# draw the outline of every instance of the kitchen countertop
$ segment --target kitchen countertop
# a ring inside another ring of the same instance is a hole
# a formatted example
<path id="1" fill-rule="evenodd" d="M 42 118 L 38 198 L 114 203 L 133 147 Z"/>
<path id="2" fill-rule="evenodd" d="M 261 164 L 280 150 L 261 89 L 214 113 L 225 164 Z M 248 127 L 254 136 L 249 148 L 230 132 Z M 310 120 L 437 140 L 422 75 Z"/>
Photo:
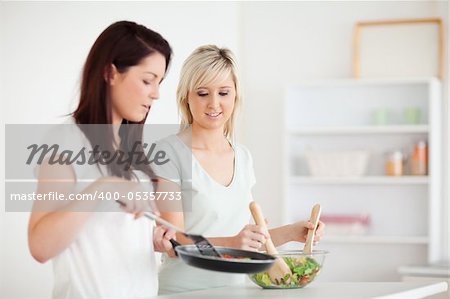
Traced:
<path id="1" fill-rule="evenodd" d="M 205 298 L 283 298 L 307 298 L 311 299 L 318 298 L 344 298 L 348 299 L 355 298 L 361 299 L 370 298 L 381 298 L 385 299 L 392 298 L 406 298 L 411 299 L 418 298 L 422 298 L 447 291 L 448 287 L 447 282 L 432 283 L 412 282 L 356 282 L 340 283 L 336 282 L 324 283 L 316 282 L 302 289 L 278 290 L 264 290 L 254 285 L 244 285 L 232 287 L 214 288 L 198 291 L 159 296 L 156 298 L 167 299 L 173 299 L 194 298 L 198 299 Z"/>

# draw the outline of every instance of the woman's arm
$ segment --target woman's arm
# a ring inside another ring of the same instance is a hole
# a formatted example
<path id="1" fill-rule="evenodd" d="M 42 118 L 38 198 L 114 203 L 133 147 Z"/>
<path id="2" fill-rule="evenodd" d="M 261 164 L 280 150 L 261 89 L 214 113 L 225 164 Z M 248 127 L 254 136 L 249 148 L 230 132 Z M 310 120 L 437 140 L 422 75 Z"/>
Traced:
<path id="1" fill-rule="evenodd" d="M 282 245 L 288 242 L 295 241 L 304 243 L 308 234 L 308 230 L 313 229 L 313 224 L 308 221 L 299 221 L 292 224 L 282 226 L 269 230 L 270 235 L 275 246 L 277 247 Z M 323 222 L 319 221 L 319 224 L 316 231 L 314 241 L 317 242 L 322 238 L 323 232 L 325 226 Z"/>
<path id="2" fill-rule="evenodd" d="M 208 240 L 214 245 L 254 251 L 260 248 L 265 242 L 269 235 L 260 226 L 248 224 L 237 235 L 228 237 L 208 237 Z M 162 218 L 175 225 L 184 231 L 184 215 L 182 209 L 182 204 L 177 205 L 170 201 L 168 202 L 157 202 L 157 206 Z M 180 192 L 180 186 L 177 184 L 159 177 L 157 191 L 160 192 Z M 176 234 L 177 240 L 180 244 L 192 244 L 193 242 L 188 238 L 179 233 Z M 175 256 L 173 249 L 169 254 L 169 256 Z"/>
<path id="3" fill-rule="evenodd" d="M 69 246 L 74 240 L 77 235 L 88 218 L 90 213 L 86 212 L 33 212 L 30 218 L 28 232 L 28 241 L 31 254 L 38 262 L 43 263 L 56 256 Z"/>
<path id="4" fill-rule="evenodd" d="M 291 224 L 282 226 L 269 230 L 270 235 L 259 226 L 255 225 L 246 225 L 236 236 L 224 237 L 209 237 L 208 239 L 213 245 L 240 249 L 249 250 L 254 250 L 263 249 L 263 245 L 267 238 L 271 237 L 275 246 L 280 246 L 288 242 L 294 241 L 301 242 L 305 242 L 308 232 L 314 226 L 308 221 L 301 221 Z M 157 202 L 158 209 L 161 213 L 161 217 L 180 228 L 184 230 L 184 215 L 182 209 L 182 204 L 177 205 L 170 201 L 168 202 Z M 177 184 L 159 177 L 157 191 L 162 192 L 180 192 L 180 186 Z M 323 234 L 324 224 L 320 221 L 313 241 L 318 242 Z M 182 244 L 192 244 L 193 242 L 181 234 L 176 233 L 177 241 Z M 168 256 L 175 256 L 172 249 Z"/>
<path id="5" fill-rule="evenodd" d="M 233 248 L 254 251 L 260 249 L 266 241 L 268 234 L 260 226 L 247 224 L 237 235 L 228 237 L 208 237 L 208 240 L 215 246 L 220 246 Z M 184 230 L 183 212 L 161 212 L 161 217 L 180 228 Z M 177 241 L 181 244 L 193 244 L 192 240 L 179 233 L 176 234 Z M 172 249 L 170 253 L 169 251 L 169 256 L 175 256 L 175 255 Z"/>
<path id="6" fill-rule="evenodd" d="M 95 200 L 87 201 L 72 201 L 61 206 L 58 202 L 58 208 L 50 207 L 47 202 L 35 203 L 30 218 L 28 228 L 28 242 L 31 255 L 39 262 L 43 263 L 56 256 L 64 250 L 72 243 L 99 203 Z M 40 168 L 37 193 L 44 194 L 51 192 L 56 192 L 67 195 L 74 189 L 76 181 L 75 174 L 72 167 L 68 165 L 53 165 L 43 164 Z M 97 192 L 126 192 L 126 190 L 133 190 L 138 184 L 134 182 L 127 181 L 119 178 L 103 177 L 91 184 L 80 193 L 93 195 Z"/>
<path id="7" fill-rule="evenodd" d="M 31 214 L 28 227 L 28 242 L 31 255 L 39 262 L 43 263 L 60 253 L 71 244 L 91 213 L 88 212 L 70 212 L 77 208 L 80 204 L 79 202 L 72 202 L 64 206 L 66 211 L 48 211 L 51 207 L 45 202 L 41 203 L 35 203 L 34 210 Z M 76 178 L 72 167 L 67 165 L 59 166 L 51 166 L 47 164 L 43 164 L 39 170 L 39 180 L 37 193 L 41 194 L 45 194 L 49 192 L 58 192 L 62 194 L 68 194 L 74 186 Z"/>

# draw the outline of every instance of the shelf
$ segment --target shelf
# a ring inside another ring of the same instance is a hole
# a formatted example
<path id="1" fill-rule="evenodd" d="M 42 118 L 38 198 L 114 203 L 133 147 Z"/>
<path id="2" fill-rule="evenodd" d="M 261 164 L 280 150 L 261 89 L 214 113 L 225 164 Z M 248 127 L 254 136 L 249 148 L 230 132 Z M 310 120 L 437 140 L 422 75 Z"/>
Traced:
<path id="1" fill-rule="evenodd" d="M 293 128 L 288 130 L 289 134 L 294 135 L 338 135 L 361 134 L 424 134 L 428 133 L 429 129 L 429 125 L 387 125 L 383 126 L 319 126 L 315 127 L 311 126 L 305 127 Z"/>
<path id="2" fill-rule="evenodd" d="M 405 266 L 399 267 L 398 272 L 403 275 L 419 276 L 434 277 L 445 277 L 450 278 L 450 264 L 443 262 L 440 263 L 437 263 L 425 265 L 415 265 Z"/>
<path id="3" fill-rule="evenodd" d="M 404 85 L 430 84 L 435 82 L 439 82 L 439 79 L 434 77 L 400 77 L 396 78 L 362 78 L 358 79 L 350 78 L 328 79 L 318 80 L 306 80 L 295 86 L 290 87 L 294 89 L 303 88 L 344 88 L 367 87 L 374 86 L 376 87 L 381 86 Z"/>
<path id="4" fill-rule="evenodd" d="M 429 179 L 428 176 L 402 176 L 398 177 L 380 176 L 373 176 L 351 177 L 323 177 L 301 176 L 290 176 L 290 184 L 315 185 L 337 184 L 360 185 L 425 185 L 429 183 Z"/>
<path id="5" fill-rule="evenodd" d="M 425 245 L 428 244 L 428 238 L 423 236 L 337 236 L 327 235 L 329 236 L 324 236 L 320 243 L 349 243 L 372 244 L 421 244 Z"/>

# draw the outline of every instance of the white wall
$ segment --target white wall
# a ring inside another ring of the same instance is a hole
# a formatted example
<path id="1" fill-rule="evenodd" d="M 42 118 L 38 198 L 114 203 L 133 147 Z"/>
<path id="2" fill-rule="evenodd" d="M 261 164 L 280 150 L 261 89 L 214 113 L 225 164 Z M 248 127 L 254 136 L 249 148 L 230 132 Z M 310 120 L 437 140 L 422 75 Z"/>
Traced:
<path id="1" fill-rule="evenodd" d="M 450 16 L 450 5 L 449 1 L 441 1 L 438 3 L 437 10 L 442 16 L 447 27 L 446 28 L 447 45 L 445 56 L 446 66 L 446 77 L 443 94 L 445 99 L 443 112 L 444 114 L 444 120 L 446 129 L 444 132 L 444 143 L 446 146 L 443 153 L 447 153 L 444 162 L 444 179 L 444 189 L 443 194 L 444 200 L 442 210 L 443 225 L 442 236 L 444 245 L 443 250 L 443 260 L 450 260 L 450 248 L 449 244 L 450 240 L 450 223 L 449 219 L 450 211 L 450 155 L 449 157 L 450 149 L 450 122 L 449 115 L 450 117 L 449 82 L 450 58 L 449 54 L 450 48 L 449 44 L 450 38 L 450 28 L 449 24 Z"/>
<path id="2" fill-rule="evenodd" d="M 262 203 L 262 207 L 271 223 L 279 225 L 282 221 L 282 213 L 279 208 L 283 183 L 281 155 L 282 151 L 283 108 L 281 104 L 285 86 L 307 80 L 329 78 L 352 78 L 352 57 L 353 27 L 356 22 L 362 20 L 402 19 L 446 16 L 448 12 L 448 2 L 437 3 L 433 1 L 354 1 L 330 2 L 312 1 L 310 2 L 290 2 L 281 4 L 277 2 L 247 2 L 242 4 L 241 21 L 240 51 L 242 55 L 243 83 L 245 90 L 245 118 L 244 123 L 246 144 L 253 154 L 256 174 L 258 183 L 254 191 L 254 197 Z"/>
<path id="3" fill-rule="evenodd" d="M 174 60 L 167 79 L 162 86 L 161 98 L 154 107 L 156 111 L 151 115 L 150 122 L 165 123 L 173 123 L 178 121 L 174 99 L 178 74 L 182 62 L 197 46 L 207 43 L 214 43 L 237 49 L 237 5 L 228 3 L 222 4 L 178 2 L 164 3 L 157 2 L 149 3 L 3 3 L 2 26 L 4 30 L 2 45 L 5 54 L 4 65 L 7 75 L 4 79 L 6 110 L 12 112 L 16 109 L 19 102 L 22 110 L 6 114 L 5 123 L 44 123 L 56 121 L 55 117 L 66 114 L 73 110 L 78 100 L 77 93 L 82 64 L 92 44 L 101 31 L 114 21 L 129 19 L 146 25 L 159 32 L 170 41 L 175 53 Z"/>
<path id="4" fill-rule="evenodd" d="M 195 47 L 209 42 L 229 47 L 237 52 L 240 62 L 246 100 L 241 137 L 254 155 L 257 180 L 254 197 L 261 202 L 271 224 L 279 224 L 282 220 L 281 210 L 277 205 L 281 198 L 281 131 L 283 122 L 281 104 L 284 86 L 306 79 L 351 76 L 351 63 L 352 27 L 355 21 L 365 19 L 408 18 L 436 16 L 448 12 L 448 2 L 437 5 L 434 1 L 414 2 L 310 2 L 266 3 L 251 2 L 241 3 L 202 2 L 92 3 L 0 3 L 0 96 L 3 123 L 47 123 L 58 122 L 57 117 L 70 112 L 77 101 L 77 90 L 81 68 L 90 46 L 101 31 L 114 20 L 129 19 L 142 23 L 162 33 L 172 44 L 175 56 L 168 78 L 163 84 L 160 99 L 152 112 L 151 123 L 169 123 L 178 121 L 174 98 L 177 79 L 182 61 Z M 52 283 L 50 266 L 37 264 L 29 257 L 26 241 L 26 226 L 28 217 L 26 213 L 5 213 L 2 208 L 0 232 L 1 240 L 0 252 L 1 298 L 48 298 Z M 4 165 L 3 147 L 0 164 Z M 0 130 L 3 141 L 4 125 Z M 4 171 L 2 167 L 1 176 L 3 183 Z"/>
<path id="5" fill-rule="evenodd" d="M 150 123 L 178 123 L 178 119 L 175 101 L 175 90 L 182 62 L 199 45 L 212 43 L 234 49 L 238 49 L 237 30 L 237 5 L 232 3 L 189 2 L 105 3 L 29 3 L 11 2 L 1 3 L 0 14 L 1 41 L 1 81 L 2 123 L 59 123 L 58 117 L 72 111 L 78 101 L 77 92 L 82 65 L 92 44 L 101 31 L 114 21 L 129 19 L 145 25 L 161 33 L 171 44 L 175 53 L 173 63 L 167 78 L 161 87 L 161 97 L 152 110 L 150 117 Z M 26 237 L 28 213 L 4 213 L 2 204 L 1 266 L 0 273 L 3 277 L 0 298 L 49 298 L 52 285 L 52 273 L 50 264 L 41 265 L 34 261 L 28 253 Z"/>

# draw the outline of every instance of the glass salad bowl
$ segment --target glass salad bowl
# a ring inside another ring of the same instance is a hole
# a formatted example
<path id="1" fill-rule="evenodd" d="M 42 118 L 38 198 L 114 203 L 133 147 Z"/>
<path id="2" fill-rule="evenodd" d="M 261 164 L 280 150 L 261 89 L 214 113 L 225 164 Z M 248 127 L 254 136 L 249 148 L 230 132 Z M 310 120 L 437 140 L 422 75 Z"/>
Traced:
<path id="1" fill-rule="evenodd" d="M 303 288 L 314 280 L 321 271 L 325 257 L 328 253 L 327 251 L 315 250 L 310 254 L 305 254 L 299 250 L 291 250 L 289 251 L 280 251 L 277 257 L 281 257 L 289 267 L 292 273 L 293 274 L 288 277 L 283 278 L 280 282 L 276 283 L 271 280 L 268 272 L 262 272 L 254 274 L 250 274 L 249 277 L 254 283 L 263 288 L 268 289 L 280 289 L 299 288 Z"/>

